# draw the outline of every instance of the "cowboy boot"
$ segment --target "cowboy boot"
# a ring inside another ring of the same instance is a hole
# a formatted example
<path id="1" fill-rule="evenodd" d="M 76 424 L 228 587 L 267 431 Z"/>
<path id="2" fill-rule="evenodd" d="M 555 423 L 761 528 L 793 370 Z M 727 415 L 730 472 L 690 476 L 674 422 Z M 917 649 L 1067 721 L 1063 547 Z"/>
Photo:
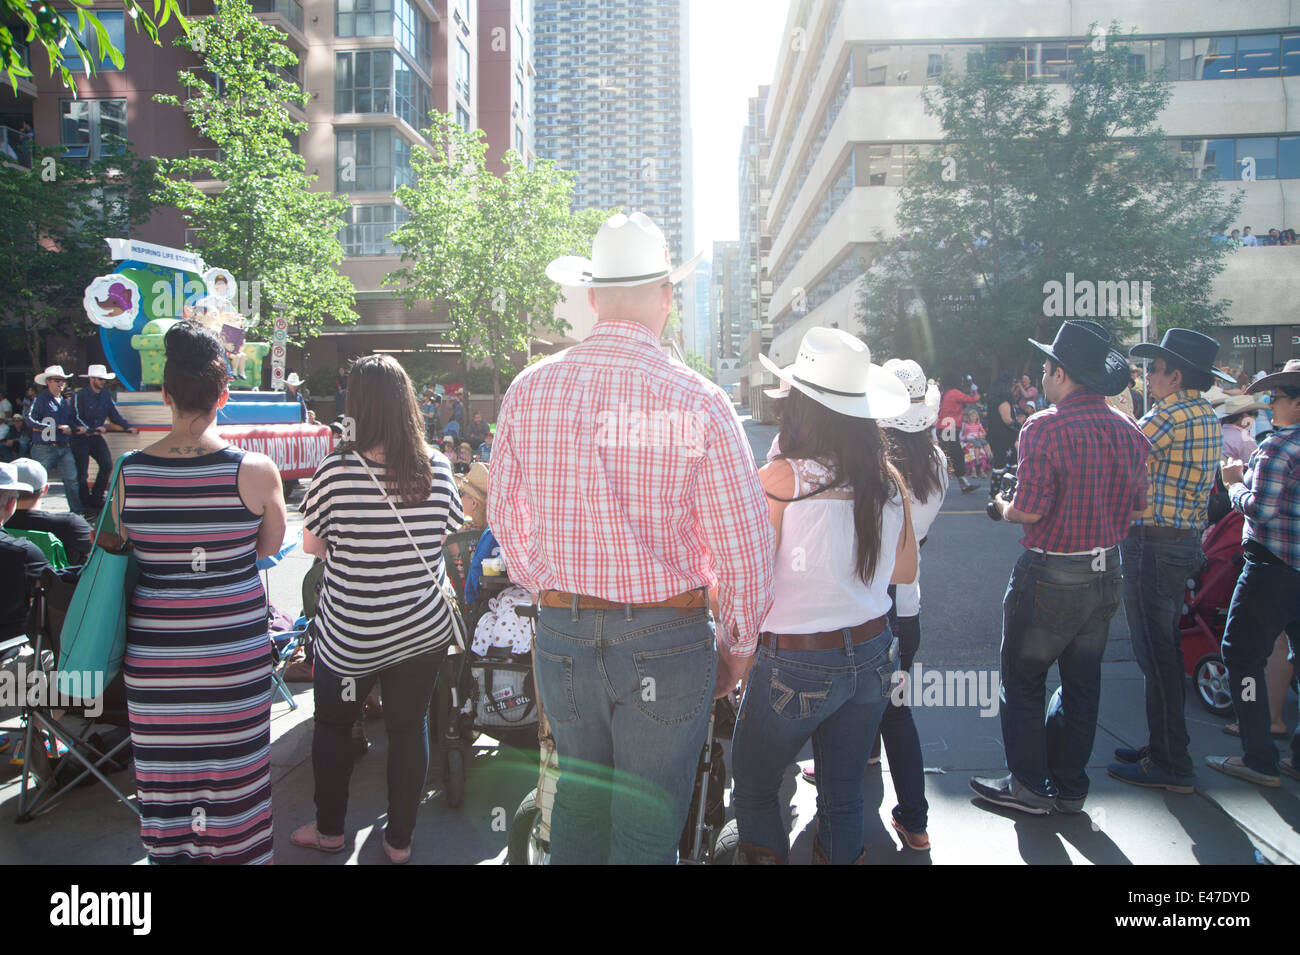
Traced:
<path id="1" fill-rule="evenodd" d="M 819 840 L 814 837 L 812 860 L 812 865 L 829 865 L 829 861 L 820 845 Z M 851 865 L 859 866 L 865 865 L 865 851 L 863 851 Z"/>
<path id="2" fill-rule="evenodd" d="M 772 850 L 749 843 L 741 843 L 737 847 L 733 860 L 733 865 L 785 865 L 786 863 Z"/>

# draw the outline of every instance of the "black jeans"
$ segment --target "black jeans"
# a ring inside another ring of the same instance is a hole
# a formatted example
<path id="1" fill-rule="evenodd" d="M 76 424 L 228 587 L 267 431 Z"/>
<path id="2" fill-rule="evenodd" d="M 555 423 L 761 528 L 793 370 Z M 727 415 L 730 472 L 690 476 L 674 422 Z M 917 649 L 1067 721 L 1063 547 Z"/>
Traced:
<path id="1" fill-rule="evenodd" d="M 899 701 L 892 697 L 882 717 L 879 735 L 887 754 L 897 801 L 891 815 L 909 832 L 926 832 L 928 825 L 928 804 L 925 798 L 924 769 L 918 731 L 904 696 Z M 905 679 L 911 679 L 910 671 L 920 643 L 919 615 L 899 618 L 893 604 L 896 588 L 893 584 L 889 588 L 891 606 L 888 616 L 889 625 L 899 642 L 899 668 Z"/>
<path id="2" fill-rule="evenodd" d="M 388 767 L 388 811 L 385 838 L 393 849 L 409 848 L 429 762 L 427 715 L 433 690 L 446 652 L 446 648 L 411 658 L 372 674 L 348 679 L 331 672 L 318 657 L 314 666 L 315 723 L 312 750 L 318 832 L 331 838 L 343 834 L 354 757 L 350 733 L 376 680 L 383 682 L 383 717 L 389 741 Z"/>
<path id="3" fill-rule="evenodd" d="M 939 444 L 952 466 L 955 477 L 964 478 L 966 474 L 965 453 L 959 440 L 940 440 Z"/>
<path id="4" fill-rule="evenodd" d="M 83 507 L 101 506 L 113 471 L 114 461 L 109 451 L 104 437 L 100 433 L 83 436 L 72 436 L 70 443 L 76 467 L 77 487 Z M 92 493 L 88 487 L 88 464 L 92 456 L 97 464 L 98 470 Z"/>

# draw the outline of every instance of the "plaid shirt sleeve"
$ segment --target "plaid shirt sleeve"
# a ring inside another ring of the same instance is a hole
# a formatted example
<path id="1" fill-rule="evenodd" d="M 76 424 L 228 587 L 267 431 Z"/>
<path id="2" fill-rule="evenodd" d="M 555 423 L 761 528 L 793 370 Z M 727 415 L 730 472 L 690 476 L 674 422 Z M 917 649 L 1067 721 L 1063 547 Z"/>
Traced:
<path id="1" fill-rule="evenodd" d="M 762 621 L 771 605 L 774 576 L 775 539 L 766 498 L 753 463 L 753 455 L 736 414 L 730 406 L 724 408 L 719 395 L 710 416 L 712 434 L 705 450 L 699 482 L 698 512 L 701 529 L 719 585 L 720 638 L 735 656 L 746 657 L 755 654 Z"/>
<path id="2" fill-rule="evenodd" d="M 529 566 L 527 541 L 532 527 L 531 515 L 524 489 L 524 475 L 512 445 L 511 425 L 514 391 L 507 391 L 498 415 L 497 429 L 489 474 L 489 488 L 487 514 L 488 525 L 500 546 L 510 580 L 533 594 L 538 593 L 538 574 Z"/>
<path id="3" fill-rule="evenodd" d="M 1152 408 L 1139 422 L 1140 428 L 1150 443 L 1153 455 L 1172 444 L 1173 440 L 1172 432 L 1175 424 L 1175 416 L 1163 409 Z"/>
<path id="4" fill-rule="evenodd" d="M 1291 464 L 1286 456 L 1274 454 L 1270 441 L 1258 447 L 1252 456 L 1243 483 L 1232 485 L 1229 489 L 1229 496 L 1234 508 L 1253 523 L 1264 524 L 1276 517 L 1281 505 Z"/>
<path id="5" fill-rule="evenodd" d="M 1028 514 L 1045 515 L 1049 512 L 1056 498 L 1058 489 L 1058 477 L 1052 463 L 1053 443 L 1050 437 L 1045 438 L 1042 434 L 1045 418 L 1026 423 L 1019 436 L 1019 465 L 1017 471 L 1017 485 L 1012 504 L 1018 510 Z"/>

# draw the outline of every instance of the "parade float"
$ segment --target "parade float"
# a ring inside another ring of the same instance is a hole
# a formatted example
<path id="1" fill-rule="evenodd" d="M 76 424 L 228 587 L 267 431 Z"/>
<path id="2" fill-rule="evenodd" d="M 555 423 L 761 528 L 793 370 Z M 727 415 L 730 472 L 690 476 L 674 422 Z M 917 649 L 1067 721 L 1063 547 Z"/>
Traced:
<path id="1" fill-rule="evenodd" d="M 270 456 L 286 480 L 310 478 L 335 441 L 328 425 L 302 422 L 300 405 L 283 391 L 288 320 L 278 314 L 271 324 L 270 343 L 250 340 L 258 332 L 259 290 L 257 283 L 238 283 L 227 270 L 207 267 L 196 253 L 125 239 L 107 239 L 116 270 L 93 280 L 85 291 L 83 303 L 88 319 L 98 327 L 106 361 L 122 387 L 114 396 L 120 411 L 140 434 L 111 431 L 105 436 L 113 456 L 150 445 L 171 427 L 171 410 L 163 403 L 161 389 L 165 359 L 163 336 L 178 321 L 189 318 L 210 328 L 224 343 L 230 372 L 230 399 L 218 412 L 218 433 L 233 445 Z M 263 361 L 271 357 L 271 390 L 262 390 Z"/>

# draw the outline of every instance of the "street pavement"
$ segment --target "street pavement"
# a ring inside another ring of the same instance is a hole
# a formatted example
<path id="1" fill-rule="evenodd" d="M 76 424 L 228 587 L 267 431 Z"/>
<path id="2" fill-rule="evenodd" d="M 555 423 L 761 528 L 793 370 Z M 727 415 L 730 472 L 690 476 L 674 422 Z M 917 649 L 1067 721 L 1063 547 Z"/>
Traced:
<path id="1" fill-rule="evenodd" d="M 1300 783 L 1284 778 L 1280 790 L 1263 790 L 1205 767 L 1204 756 L 1240 753 L 1238 742 L 1221 733 L 1225 722 L 1201 707 L 1188 683 L 1187 717 L 1197 774 L 1196 794 L 1182 795 L 1134 788 L 1109 778 L 1105 771 L 1115 746 L 1140 746 L 1147 740 L 1142 677 L 1134 661 L 1122 607 L 1113 620 L 1103 670 L 1103 691 L 1085 816 L 1030 816 L 988 807 L 972 798 L 969 776 L 1002 774 L 1005 764 L 995 700 L 967 699 L 964 705 L 917 705 L 914 714 L 924 753 L 932 851 L 923 854 L 901 848 L 888 823 L 894 800 L 888 762 L 869 768 L 866 779 L 867 859 L 870 864 L 1282 864 L 1300 861 Z M 922 642 L 917 661 L 927 670 L 939 670 L 948 678 L 971 671 L 987 690 L 997 673 L 1002 597 L 1011 567 L 1020 552 L 1019 529 L 987 520 L 984 489 L 964 497 L 954 485 L 929 536 L 922 561 Z M 277 864 L 384 864 L 380 843 L 386 808 L 386 743 L 381 721 L 367 724 L 373 747 L 354 767 L 348 816 L 348 851 L 332 857 L 290 846 L 289 833 L 313 816 L 311 750 L 312 698 L 309 684 L 294 684 L 297 709 L 278 699 L 272 710 L 275 855 Z M 463 804 L 456 810 L 447 805 L 440 758 L 435 752 L 413 844 L 413 862 L 430 864 L 490 864 L 504 861 L 510 819 L 519 803 L 536 784 L 536 753 L 496 745 L 485 736 L 474 749 Z M 135 816 L 99 786 L 79 788 L 51 813 L 16 826 L 17 771 L 0 764 L 0 863 L 81 864 L 139 864 L 144 861 Z M 788 807 L 792 863 L 808 863 L 815 822 L 815 791 L 791 765 L 781 796 Z M 273 603 L 295 613 L 301 608 L 300 581 L 311 561 L 297 552 L 267 574 Z M 763 460 L 775 429 L 745 422 L 756 459 Z M 1285 710 L 1288 726 L 1296 725 L 1296 699 L 1290 693 Z M 113 777 L 128 792 L 132 783 L 129 770 Z M 809 748 L 800 757 L 801 765 L 812 765 Z M 56 487 L 51 495 L 55 508 L 63 503 Z M 1047 692 L 1058 685 L 1053 669 Z M 292 514 L 291 531 L 301 524 Z"/>

